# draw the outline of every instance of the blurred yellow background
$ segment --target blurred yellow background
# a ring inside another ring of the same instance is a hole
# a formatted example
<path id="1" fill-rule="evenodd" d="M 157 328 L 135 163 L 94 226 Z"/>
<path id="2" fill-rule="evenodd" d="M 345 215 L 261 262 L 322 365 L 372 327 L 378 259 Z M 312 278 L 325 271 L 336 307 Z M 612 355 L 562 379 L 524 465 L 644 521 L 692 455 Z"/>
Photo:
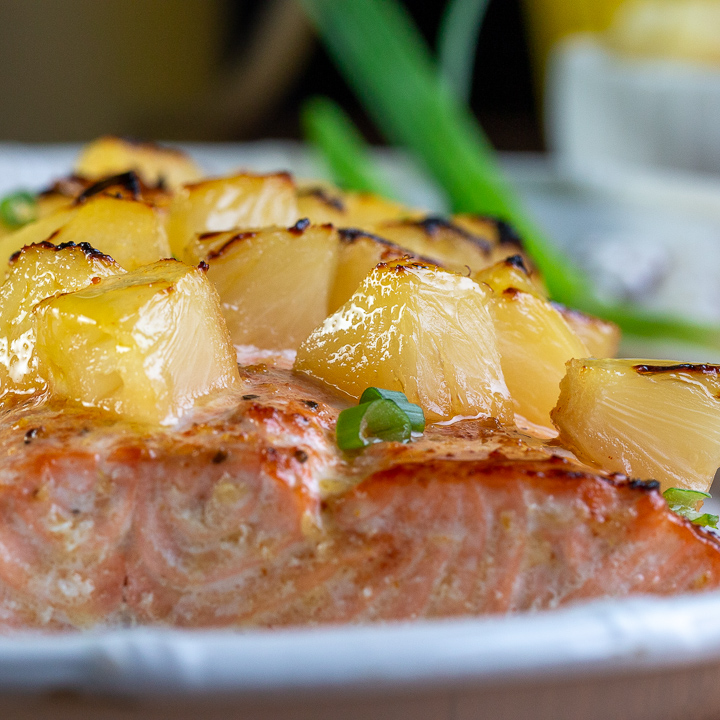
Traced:
<path id="1" fill-rule="evenodd" d="M 531 48 L 534 59 L 534 69 L 537 85 L 541 88 L 544 78 L 546 63 L 550 49 L 560 40 L 571 34 L 590 32 L 599 32 L 607 30 L 611 25 L 618 9 L 626 0 L 523 0 L 526 14 Z"/>

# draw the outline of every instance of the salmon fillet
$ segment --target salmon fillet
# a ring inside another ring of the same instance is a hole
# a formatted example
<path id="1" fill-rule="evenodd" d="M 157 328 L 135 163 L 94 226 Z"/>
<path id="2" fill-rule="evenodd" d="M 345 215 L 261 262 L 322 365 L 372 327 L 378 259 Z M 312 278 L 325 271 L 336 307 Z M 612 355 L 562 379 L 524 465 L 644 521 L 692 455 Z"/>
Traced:
<path id="1" fill-rule="evenodd" d="M 165 624 L 188 627 L 273 627 L 306 624 L 361 622 L 514 612 L 556 607 L 587 598 L 622 597 L 642 592 L 661 595 L 717 588 L 720 584 L 720 545 L 715 536 L 669 511 L 655 483 L 640 483 L 590 470 L 560 448 L 479 419 L 429 427 L 422 439 L 407 445 L 383 442 L 350 459 L 335 448 L 334 424 L 343 402 L 279 366 L 269 363 L 243 368 L 243 389 L 200 406 L 174 430 L 152 430 L 116 422 L 101 412 L 33 400 L 5 412 L 0 438 L 0 630 L 57 630 L 139 624 Z"/>

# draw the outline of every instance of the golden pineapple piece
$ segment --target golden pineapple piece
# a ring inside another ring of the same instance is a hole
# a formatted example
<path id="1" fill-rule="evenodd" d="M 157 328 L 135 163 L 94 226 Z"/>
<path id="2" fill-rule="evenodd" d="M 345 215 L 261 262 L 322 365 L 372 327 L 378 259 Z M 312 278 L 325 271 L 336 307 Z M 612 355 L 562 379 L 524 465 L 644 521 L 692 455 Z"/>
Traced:
<path id="1" fill-rule="evenodd" d="M 37 196 L 41 217 L 48 214 L 52 210 L 75 203 L 79 204 L 96 195 L 105 195 L 142 201 L 160 208 L 168 207 L 172 197 L 172 192 L 162 187 L 148 186 L 133 170 L 116 175 L 104 177 L 99 180 L 91 180 L 87 178 L 73 175 L 56 180 L 52 185 Z"/>
<path id="2" fill-rule="evenodd" d="M 491 248 L 488 260 L 488 266 L 492 265 L 514 255 L 520 255 L 537 285 L 543 286 L 543 282 L 525 251 L 521 240 L 509 224 L 499 219 L 467 213 L 454 214 L 450 219 L 453 224 L 491 244 Z"/>
<path id="3" fill-rule="evenodd" d="M 46 378 L 38 366 L 35 319 L 32 310 L 41 301 L 58 293 L 75 291 L 87 287 L 99 279 L 122 273 L 122 268 L 114 261 L 85 244 L 64 246 L 59 248 L 49 243 L 26 246 L 11 259 L 8 276 L 0 288 L 0 402 L 6 402 L 14 397 L 41 392 L 46 387 Z"/>
<path id="4" fill-rule="evenodd" d="M 98 194 L 79 205 L 75 214 L 52 238 L 52 243 L 76 242 L 87 242 L 102 252 L 111 256 L 125 269 L 132 270 L 170 256 L 170 249 L 162 215 L 157 209 L 147 203 L 126 198 L 118 198 Z"/>
<path id="5" fill-rule="evenodd" d="M 336 226 L 343 226 L 347 225 L 348 212 L 341 193 L 338 189 L 319 185 L 298 189 L 297 198 L 298 218 L 308 218 L 312 224 L 332 224 Z"/>
<path id="6" fill-rule="evenodd" d="M 168 232 L 171 249 L 175 257 L 193 263 L 198 260 L 185 252 L 195 235 L 210 232 L 250 229 L 272 226 L 287 227 L 292 225 L 299 219 L 294 181 L 287 173 L 267 175 L 244 174 L 207 180 L 185 186 L 177 191 L 171 205 L 168 223 Z"/>
<path id="7" fill-rule="evenodd" d="M 0 239 L 0 257 L 9 256 L 24 246 L 48 240 L 54 244 L 87 242 L 100 251 L 114 258 L 126 269 L 131 270 L 169 256 L 170 250 L 161 212 L 145 202 L 99 194 L 91 197 L 84 202 L 61 208 L 55 212 L 28 225 Z"/>
<path id="8" fill-rule="evenodd" d="M 471 233 L 443 218 L 435 217 L 427 217 L 421 220 L 392 221 L 376 224 L 373 228 L 374 233 L 418 255 L 430 258 L 451 270 L 466 275 L 486 267 L 492 263 L 493 244 L 485 238 Z"/>
<path id="9" fill-rule="evenodd" d="M 470 276 L 477 282 L 486 284 L 496 293 L 501 294 L 509 288 L 529 293 L 539 298 L 547 298 L 544 286 L 538 284 L 528 269 L 522 256 L 514 255 L 499 261 L 491 266 L 474 273 Z"/>
<path id="10" fill-rule="evenodd" d="M 347 213 L 346 226 L 363 229 L 371 227 L 378 223 L 385 221 L 399 221 L 407 219 L 420 219 L 424 213 L 416 209 L 373 193 L 363 192 L 346 192 L 343 196 L 343 201 Z"/>
<path id="11" fill-rule="evenodd" d="M 487 304 L 489 290 L 469 279 L 427 264 L 402 261 L 380 264 L 370 273 L 347 303 L 322 323 L 299 348 L 294 368 L 353 398 L 358 398 L 367 387 L 372 386 L 404 392 L 410 401 L 422 406 L 429 421 L 445 420 L 458 416 L 492 416 L 503 422 L 512 422 L 512 406 L 502 373 L 494 328 Z"/>
<path id="12" fill-rule="evenodd" d="M 584 460 L 609 471 L 620 472 L 633 478 L 659 480 L 664 490 L 673 487 L 708 491 L 720 462 L 720 366 L 680 364 L 670 361 L 619 359 L 585 359 L 568 362 L 566 377 L 562 380 L 560 398 L 551 416 L 560 432 L 559 441 Z"/>
<path id="13" fill-rule="evenodd" d="M 135 171 L 145 184 L 149 186 L 163 185 L 169 188 L 174 188 L 189 182 L 193 182 L 201 177 L 200 170 L 187 154 L 179 150 L 148 142 L 141 142 L 113 136 L 104 136 L 85 146 L 77 160 L 74 169 L 76 174 L 93 180 L 129 171 Z"/>
<path id="14" fill-rule="evenodd" d="M 329 312 L 334 312 L 348 301 L 369 272 L 380 262 L 388 262 L 410 256 L 409 251 L 383 239 L 360 230 L 342 229 L 338 234 L 340 240 L 337 267 L 329 299 Z M 413 259 L 430 262 L 425 258 L 413 257 Z"/>
<path id="15" fill-rule="evenodd" d="M 621 330 L 616 324 L 582 312 L 553 303 L 568 324 L 585 344 L 590 357 L 603 358 L 614 357 L 617 353 L 621 338 Z"/>
<path id="16" fill-rule="evenodd" d="M 4 264 L 12 255 L 25 246 L 44 242 L 53 236 L 56 232 L 70 221 L 77 214 L 77 207 L 61 207 L 56 211 L 44 217 L 40 218 L 16 230 L 10 232 L 0 237 L 0 265 Z"/>
<path id="17" fill-rule="evenodd" d="M 488 285 L 495 291 L 488 304 L 495 326 L 503 374 L 513 401 L 515 412 L 525 420 L 536 425 L 552 428 L 550 413 L 557 401 L 560 381 L 565 376 L 565 363 L 571 359 L 586 357 L 588 352 L 583 342 L 570 327 L 556 308 L 543 297 L 530 277 L 519 256 L 514 256 L 476 275 L 475 279 Z"/>
<path id="18" fill-rule="evenodd" d="M 132 421 L 170 425 L 192 406 L 197 399 L 217 390 L 230 387 L 240 382 L 235 352 L 221 314 L 217 294 L 203 271 L 173 260 L 164 260 L 130 273 L 105 279 L 85 289 L 51 298 L 36 306 L 38 354 L 42 367 L 47 370 L 50 392 L 86 406 L 102 408 Z"/>
<path id="19" fill-rule="evenodd" d="M 314 224 L 330 223 L 339 226 L 366 230 L 383 221 L 397 221 L 412 218 L 421 218 L 423 213 L 400 203 L 372 193 L 362 192 L 344 192 L 328 184 L 312 184 L 299 188 L 297 195 L 299 218 L 308 218 Z"/>
<path id="20" fill-rule="evenodd" d="M 47 217 L 62 209 L 70 207 L 73 202 L 73 198 L 52 190 L 48 190 L 38 194 L 36 198 L 38 213 L 38 219 Z"/>
<path id="21" fill-rule="evenodd" d="M 311 226 L 303 221 L 289 229 L 271 228 L 254 232 L 217 234 L 212 240 L 217 249 L 207 255 L 205 259 L 209 266 L 208 276 L 217 289 L 233 343 L 237 345 L 252 345 L 266 349 L 295 349 L 328 314 L 328 301 L 335 270 L 338 246 L 337 233 L 330 225 Z"/>

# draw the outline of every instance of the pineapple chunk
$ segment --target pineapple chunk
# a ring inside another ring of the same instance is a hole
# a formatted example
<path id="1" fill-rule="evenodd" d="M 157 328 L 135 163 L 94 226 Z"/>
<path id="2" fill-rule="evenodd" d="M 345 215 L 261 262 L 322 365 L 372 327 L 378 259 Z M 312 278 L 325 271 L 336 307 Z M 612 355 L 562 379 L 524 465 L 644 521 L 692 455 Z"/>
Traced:
<path id="1" fill-rule="evenodd" d="M 40 218 L 20 228 L 0 237 L 0 264 L 4 263 L 15 253 L 24 247 L 43 242 L 52 236 L 72 219 L 77 212 L 77 208 L 71 207 L 62 207 L 55 212 Z"/>
<path id="2" fill-rule="evenodd" d="M 397 221 L 381 223 L 374 226 L 373 232 L 416 254 L 431 258 L 451 270 L 466 275 L 486 267 L 492 263 L 493 244 L 483 237 L 473 234 L 442 218 L 428 217 L 418 221 Z"/>
<path id="3" fill-rule="evenodd" d="M 557 401 L 560 382 L 565 374 L 565 364 L 569 359 L 586 357 L 588 352 L 584 344 L 551 303 L 543 298 L 527 272 L 519 256 L 514 256 L 476 275 L 475 279 L 488 285 L 495 291 L 489 304 L 496 331 L 503 373 L 517 414 L 532 424 L 552 428 L 550 413 Z"/>
<path id="4" fill-rule="evenodd" d="M 509 288 L 532 294 L 536 297 L 546 299 L 547 295 L 544 286 L 538 284 L 529 271 L 521 255 L 513 255 L 498 262 L 491 266 L 473 274 L 472 277 L 475 282 L 488 284 L 499 295 Z"/>
<path id="5" fill-rule="evenodd" d="M 561 386 L 560 399 L 551 416 L 560 432 L 559 440 L 581 458 L 609 471 L 621 472 L 633 478 L 658 480 L 664 489 L 676 487 L 707 492 L 720 462 L 720 366 L 679 364 L 669 361 L 618 359 L 571 360 Z"/>
<path id="6" fill-rule="evenodd" d="M 37 365 L 35 318 L 31 310 L 41 301 L 58 293 L 78 290 L 87 287 L 98 279 L 122 273 L 122 269 L 110 258 L 96 251 L 86 244 L 56 247 L 49 243 L 26 246 L 12 258 L 8 277 L 0 288 L 0 401 L 4 402 L 17 395 L 27 395 L 42 391 L 46 385 L 45 377 Z"/>
<path id="7" fill-rule="evenodd" d="M 55 181 L 51 187 L 38 194 L 38 201 L 41 217 L 61 207 L 70 205 L 74 202 L 78 204 L 98 195 L 106 195 L 116 198 L 139 200 L 160 208 L 168 207 L 172 197 L 172 192 L 161 187 L 154 186 L 148 187 L 133 170 L 117 175 L 105 177 L 97 181 L 77 176 L 69 176 Z"/>
<path id="8" fill-rule="evenodd" d="M 614 357 L 617 353 L 619 347 L 621 336 L 620 328 L 613 323 L 558 304 L 554 304 L 568 324 L 584 343 L 591 357 L 602 358 Z"/>
<path id="9" fill-rule="evenodd" d="M 521 256 L 533 279 L 539 286 L 543 286 L 542 280 L 524 250 L 521 240 L 510 225 L 501 220 L 485 216 L 465 213 L 451 216 L 451 220 L 454 225 L 490 243 L 492 247 L 490 252 L 488 266 L 515 255 Z"/>
<path id="10" fill-rule="evenodd" d="M 169 256 L 170 250 L 162 216 L 159 211 L 144 202 L 99 194 L 80 204 L 62 208 L 47 217 L 38 220 L 0 239 L 0 258 L 10 255 L 25 246 L 49 240 L 54 244 L 87 242 L 100 251 L 112 257 L 126 269 L 131 270 Z"/>
<path id="11" fill-rule="evenodd" d="M 379 262 L 388 262 L 409 256 L 408 251 L 386 240 L 359 230 L 346 230 L 339 230 L 339 237 L 340 241 L 337 268 L 329 300 L 329 312 L 334 312 L 348 301 L 365 277 Z M 420 260 L 428 260 L 424 258 L 414 258 Z"/>
<path id="12" fill-rule="evenodd" d="M 297 194 L 299 217 L 303 218 L 307 217 L 314 224 L 330 223 L 337 226 L 364 229 L 368 229 L 380 222 L 422 217 L 422 213 L 402 204 L 371 193 L 361 192 L 343 192 L 329 185 L 313 185 L 300 188 Z"/>
<path id="13" fill-rule="evenodd" d="M 252 345 L 266 349 L 295 349 L 328 314 L 328 300 L 337 260 L 337 232 L 329 225 L 311 226 L 301 222 L 289 229 L 270 228 L 255 232 L 218 234 L 211 239 L 217 249 L 207 255 L 208 276 L 218 290 L 224 315 L 233 341 L 236 345 Z"/>
<path id="14" fill-rule="evenodd" d="M 170 256 L 170 250 L 162 216 L 154 207 L 143 202 L 130 199 L 100 195 L 92 197 L 79 206 L 73 218 L 54 235 L 52 242 L 56 243 L 71 242 L 87 242 L 102 252 L 111 256 L 125 269 L 132 270 Z"/>
<path id="15" fill-rule="evenodd" d="M 220 309 L 217 294 L 203 271 L 173 260 L 164 260 L 130 273 L 102 280 L 86 289 L 50 298 L 36 306 L 38 357 L 47 374 L 51 392 L 86 406 L 99 407 L 133 421 L 170 425 L 194 404 L 196 399 L 218 389 L 230 387 L 239 382 L 236 358 Z"/>
<path id="16" fill-rule="evenodd" d="M 512 406 L 502 373 L 493 325 L 487 305 L 489 291 L 471 280 L 426 264 L 402 261 L 380 264 L 369 274 L 349 301 L 311 334 L 298 350 L 294 368 L 353 398 L 358 398 L 368 386 L 403 391 L 411 402 L 421 405 L 430 421 L 450 419 L 456 416 L 492 416 L 503 422 L 512 421 Z"/>
<path id="17" fill-rule="evenodd" d="M 76 174 L 93 180 L 129 171 L 135 171 L 146 185 L 151 186 L 163 185 L 170 188 L 178 187 L 184 183 L 193 182 L 201 176 L 201 172 L 194 162 L 182 151 L 147 142 L 140 142 L 113 136 L 104 136 L 85 146 L 77 160 L 74 169 Z"/>
<path id="18" fill-rule="evenodd" d="M 298 217 L 309 219 L 312 224 L 332 224 L 336 226 L 343 226 L 347 224 L 348 213 L 340 191 L 336 189 L 317 186 L 297 189 L 297 198 Z"/>
<path id="19" fill-rule="evenodd" d="M 270 226 L 288 227 L 297 221 L 298 215 L 295 184 L 286 172 L 272 175 L 261 175 L 245 174 L 208 180 L 185 186 L 178 190 L 171 204 L 168 231 L 171 249 L 175 257 L 193 263 L 198 260 L 185 252 L 196 234 L 243 229 L 254 229 Z"/>

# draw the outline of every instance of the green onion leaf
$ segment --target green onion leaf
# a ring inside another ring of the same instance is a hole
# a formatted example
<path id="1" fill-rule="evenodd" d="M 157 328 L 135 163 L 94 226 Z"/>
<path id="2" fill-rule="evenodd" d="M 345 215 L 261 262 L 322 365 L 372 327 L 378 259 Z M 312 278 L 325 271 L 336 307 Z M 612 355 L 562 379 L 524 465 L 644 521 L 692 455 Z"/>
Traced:
<path id="1" fill-rule="evenodd" d="M 710 494 L 704 492 L 678 488 L 670 488 L 663 493 L 663 496 L 666 500 L 670 509 L 674 512 L 686 518 L 695 524 L 702 526 L 712 527 L 717 529 L 718 521 L 718 516 L 707 513 L 702 514 L 696 510 L 699 502 L 711 497 Z"/>
<path id="2" fill-rule="evenodd" d="M 19 191 L 6 196 L 0 200 L 0 221 L 7 226 L 11 228 L 19 228 L 37 219 L 38 215 L 38 209 L 35 197 L 30 193 L 26 191 Z"/>
<path id="3" fill-rule="evenodd" d="M 339 415 L 336 428 L 336 437 L 338 446 L 344 450 L 357 450 L 373 443 L 386 441 L 407 442 L 411 439 L 412 430 L 410 420 L 393 400 L 380 399 L 343 410 Z"/>
<path id="4" fill-rule="evenodd" d="M 716 529 L 718 528 L 718 516 L 713 514 L 705 513 L 691 520 L 692 523 L 701 526 L 706 527 L 710 527 Z"/>
<path id="5" fill-rule="evenodd" d="M 404 393 L 397 391 L 393 391 L 374 387 L 370 387 L 365 390 L 361 396 L 359 401 L 360 405 L 380 399 L 390 400 L 396 404 L 409 418 L 411 425 L 412 431 L 420 433 L 424 431 L 425 427 L 425 418 L 423 409 L 418 405 L 410 402 Z"/>
<path id="6" fill-rule="evenodd" d="M 333 181 L 344 189 L 365 192 L 371 192 L 386 196 L 392 196 L 392 190 L 380 177 L 370 156 L 369 149 L 359 131 L 340 106 L 328 98 L 316 97 L 306 102 L 302 110 L 302 121 L 305 135 L 320 151 L 328 165 Z"/>
<path id="7" fill-rule="evenodd" d="M 459 97 L 467 102 L 470 98 L 476 45 L 489 0 L 449 0 L 440 25 L 438 48 L 440 72 L 450 86 Z"/>

